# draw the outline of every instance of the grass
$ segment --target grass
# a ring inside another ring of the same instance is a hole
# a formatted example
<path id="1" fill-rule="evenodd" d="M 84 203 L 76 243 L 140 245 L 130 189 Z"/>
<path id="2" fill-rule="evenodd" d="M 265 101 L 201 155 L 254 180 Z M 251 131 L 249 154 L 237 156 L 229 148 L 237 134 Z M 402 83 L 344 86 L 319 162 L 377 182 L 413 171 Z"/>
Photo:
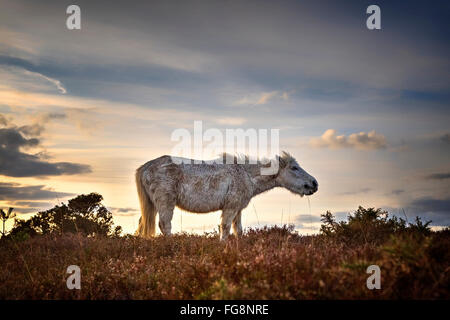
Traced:
<path id="1" fill-rule="evenodd" d="M 425 235 L 410 233 L 391 236 L 385 241 L 361 241 L 352 243 L 328 235 L 300 236 L 287 226 L 250 230 L 240 239 L 232 238 L 226 242 L 220 242 L 216 234 L 195 235 L 180 234 L 169 237 L 161 236 L 147 240 L 130 236 L 120 237 L 87 237 L 79 234 L 47 235 L 33 237 L 25 240 L 7 239 L 0 240 L 0 299 L 449 299 L 450 277 L 450 231 L 446 230 Z M 366 286 L 366 267 L 373 264 L 381 266 L 381 290 L 369 290 Z M 66 286 L 66 270 L 69 265 L 78 265 L 81 269 L 81 290 L 69 290 Z"/>

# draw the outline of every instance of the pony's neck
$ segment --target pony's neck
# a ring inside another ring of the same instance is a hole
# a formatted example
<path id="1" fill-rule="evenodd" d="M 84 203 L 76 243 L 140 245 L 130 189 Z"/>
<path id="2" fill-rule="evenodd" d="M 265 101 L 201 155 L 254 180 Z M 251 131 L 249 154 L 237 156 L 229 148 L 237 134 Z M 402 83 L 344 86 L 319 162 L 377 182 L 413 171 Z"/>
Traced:
<path id="1" fill-rule="evenodd" d="M 259 176 L 252 179 L 254 186 L 253 196 L 255 196 L 259 194 L 272 189 L 280 186 L 278 182 L 276 180 L 274 176 Z"/>
<path id="2" fill-rule="evenodd" d="M 253 184 L 253 197 L 259 194 L 274 188 L 280 186 L 276 179 L 276 175 L 261 175 L 261 165 L 251 165 L 247 168 Z"/>

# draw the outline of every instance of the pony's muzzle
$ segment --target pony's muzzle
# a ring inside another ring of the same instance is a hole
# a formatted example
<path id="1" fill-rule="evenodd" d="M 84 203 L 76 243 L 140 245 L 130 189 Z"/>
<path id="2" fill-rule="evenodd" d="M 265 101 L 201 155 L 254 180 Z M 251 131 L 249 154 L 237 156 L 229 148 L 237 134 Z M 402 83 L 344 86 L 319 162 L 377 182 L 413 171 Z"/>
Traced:
<path id="1" fill-rule="evenodd" d="M 311 183 L 304 184 L 304 187 L 307 192 L 304 194 L 308 195 L 311 195 L 316 192 L 317 192 L 318 188 L 318 185 L 317 180 L 313 179 Z"/>

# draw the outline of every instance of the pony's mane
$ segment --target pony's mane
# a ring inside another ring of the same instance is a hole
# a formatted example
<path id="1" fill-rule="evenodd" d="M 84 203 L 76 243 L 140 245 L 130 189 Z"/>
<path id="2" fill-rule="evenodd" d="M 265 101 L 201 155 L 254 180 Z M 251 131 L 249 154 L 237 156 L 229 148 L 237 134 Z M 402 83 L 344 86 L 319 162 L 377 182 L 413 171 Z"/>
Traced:
<path id="1" fill-rule="evenodd" d="M 256 158 L 247 154 L 238 153 L 234 154 L 223 152 L 217 159 L 223 160 L 223 163 L 230 164 L 258 164 L 260 165 L 269 163 L 271 159 L 265 157 L 261 159 Z M 275 161 L 279 160 L 287 164 L 297 161 L 292 155 L 283 150 L 280 156 L 275 156 Z"/>

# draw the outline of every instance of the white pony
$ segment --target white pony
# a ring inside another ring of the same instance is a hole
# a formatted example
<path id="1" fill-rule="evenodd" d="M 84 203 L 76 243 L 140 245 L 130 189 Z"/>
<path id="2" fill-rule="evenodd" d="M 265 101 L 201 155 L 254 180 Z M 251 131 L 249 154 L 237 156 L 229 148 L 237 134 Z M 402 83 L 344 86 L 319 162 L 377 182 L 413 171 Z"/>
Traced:
<path id="1" fill-rule="evenodd" d="M 136 172 L 136 183 L 142 214 L 136 234 L 143 237 L 150 237 L 155 235 L 155 224 L 156 214 L 159 213 L 159 228 L 164 235 L 171 235 L 171 222 L 175 206 L 187 211 L 198 213 L 205 213 L 222 210 L 220 230 L 220 239 L 224 240 L 229 236 L 231 224 L 237 237 L 242 234 L 241 215 L 242 210 L 247 207 L 252 197 L 276 187 L 283 187 L 296 194 L 302 195 L 311 195 L 318 190 L 318 184 L 316 179 L 301 168 L 293 157 L 284 151 L 281 156 L 276 157 L 278 168 L 275 173 L 269 175 L 261 174 L 261 169 L 269 167 L 271 163 L 263 163 L 259 161 L 255 164 L 244 163 L 234 156 L 231 161 L 224 161 L 220 163 L 203 161 L 196 163 L 189 159 L 181 163 L 166 155 L 150 161 L 138 168 Z M 224 153 L 224 158 L 230 157 Z"/>

